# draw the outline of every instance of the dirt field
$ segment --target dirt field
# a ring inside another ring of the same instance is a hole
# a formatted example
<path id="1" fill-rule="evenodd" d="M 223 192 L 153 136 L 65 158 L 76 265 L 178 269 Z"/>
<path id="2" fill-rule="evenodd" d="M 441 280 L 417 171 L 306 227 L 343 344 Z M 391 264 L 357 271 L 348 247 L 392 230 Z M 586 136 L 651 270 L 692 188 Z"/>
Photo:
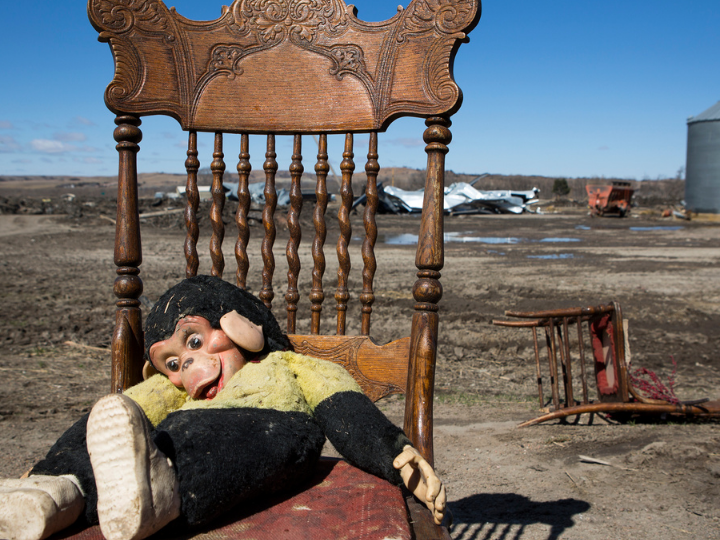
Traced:
<path id="1" fill-rule="evenodd" d="M 720 538 L 720 424 L 671 420 L 618 422 L 597 417 L 519 429 L 515 425 L 538 414 L 531 335 L 527 331 L 498 328 L 489 324 L 509 308 L 534 309 L 598 304 L 618 299 L 629 322 L 633 369 L 646 366 L 666 381 L 677 362 L 675 391 L 680 400 L 720 396 L 720 228 L 713 223 L 660 220 L 655 213 L 623 219 L 591 218 L 580 211 L 555 215 L 453 217 L 446 220 L 447 242 L 436 402 L 436 463 L 447 485 L 454 521 L 454 539 L 637 539 Z M 3 443 L 0 476 L 18 476 L 43 456 L 53 441 L 109 389 L 109 341 L 114 317 L 111 206 L 76 203 L 67 215 L 0 214 L 0 297 L 3 307 L 0 317 L 0 427 Z M 410 216 L 380 216 L 374 334 L 381 343 L 409 334 L 410 290 L 414 277 L 414 251 L 409 244 L 420 220 Z M 149 220 L 143 232 L 145 300 L 148 304 L 185 274 L 179 214 Z M 354 283 L 359 282 L 361 216 L 353 216 Z M 277 277 L 283 277 L 286 231 L 280 230 L 276 251 Z M 391 398 L 381 405 L 394 420 L 401 421 L 402 401 Z M 308 268 L 310 230 L 304 230 L 303 264 Z M 300 313 L 300 332 L 308 326 L 310 308 L 304 303 Z M 335 265 L 328 263 L 327 288 L 334 289 Z M 338 233 L 335 227 L 328 234 L 328 260 Z M 580 455 L 602 460 L 610 465 L 582 462 Z M 358 331 L 356 304 L 349 331 Z M 201 272 L 208 272 L 209 256 L 201 257 Z M 232 253 L 232 233 L 228 232 L 225 252 Z M 250 288 L 258 290 L 257 272 Z"/>

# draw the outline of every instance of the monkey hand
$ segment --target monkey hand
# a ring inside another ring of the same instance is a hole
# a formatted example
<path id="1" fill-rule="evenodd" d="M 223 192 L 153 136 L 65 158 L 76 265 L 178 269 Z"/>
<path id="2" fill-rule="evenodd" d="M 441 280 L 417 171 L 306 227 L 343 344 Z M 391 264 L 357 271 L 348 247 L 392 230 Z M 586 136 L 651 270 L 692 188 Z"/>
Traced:
<path id="1" fill-rule="evenodd" d="M 446 501 L 446 493 L 444 485 L 430 465 L 412 445 L 406 445 L 401 453 L 394 460 L 393 465 L 399 471 L 405 485 L 420 501 L 424 502 L 432 514 L 436 524 L 440 524 L 445 513 Z"/>

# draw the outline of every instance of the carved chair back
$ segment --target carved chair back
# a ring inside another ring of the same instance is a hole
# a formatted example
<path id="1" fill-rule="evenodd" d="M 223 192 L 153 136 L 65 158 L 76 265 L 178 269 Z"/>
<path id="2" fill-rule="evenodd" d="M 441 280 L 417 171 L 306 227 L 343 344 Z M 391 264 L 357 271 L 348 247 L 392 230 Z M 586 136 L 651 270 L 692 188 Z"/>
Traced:
<path id="1" fill-rule="evenodd" d="M 249 269 L 249 135 L 265 135 L 263 234 L 261 245 L 262 285 L 258 295 L 269 308 L 275 299 L 273 246 L 276 238 L 276 134 L 293 136 L 287 254 L 289 268 L 285 293 L 287 330 L 297 351 L 343 363 L 373 399 L 406 391 L 405 431 L 432 464 L 432 403 L 438 329 L 438 303 L 442 297 L 444 160 L 451 138 L 449 117 L 459 109 L 462 95 L 451 74 L 455 52 L 479 19 L 479 0 L 414 0 L 387 22 L 365 23 L 341 0 L 235 0 L 216 21 L 189 21 L 157 0 L 88 0 L 88 14 L 102 41 L 109 43 L 115 62 L 115 74 L 105 93 L 106 105 L 117 115 L 115 135 L 119 157 L 118 213 L 115 251 L 117 312 L 113 345 L 112 391 L 121 391 L 140 380 L 143 347 L 140 301 L 142 291 L 136 155 L 139 149 L 141 116 L 159 114 L 173 116 L 188 133 L 186 232 L 185 248 L 187 277 L 198 273 L 198 132 L 214 133 L 210 255 L 213 275 L 223 276 L 227 259 L 221 248 L 225 234 L 222 213 L 225 202 L 223 133 L 240 134 L 235 251 L 237 286 L 246 287 Z M 378 159 L 378 135 L 396 118 L 405 115 L 426 118 L 427 177 L 416 258 L 417 276 L 412 292 L 415 304 L 409 337 L 379 348 L 369 337 L 374 294 Z M 362 251 L 361 336 L 345 336 L 349 289 L 352 189 L 354 134 L 368 133 L 366 202 Z M 325 255 L 328 163 L 327 135 L 345 134 L 340 195 L 337 286 L 334 291 L 336 336 L 320 336 L 320 318 L 329 296 L 325 276 Z M 302 135 L 318 136 L 312 251 L 310 336 L 295 334 L 299 294 L 302 193 Z"/>

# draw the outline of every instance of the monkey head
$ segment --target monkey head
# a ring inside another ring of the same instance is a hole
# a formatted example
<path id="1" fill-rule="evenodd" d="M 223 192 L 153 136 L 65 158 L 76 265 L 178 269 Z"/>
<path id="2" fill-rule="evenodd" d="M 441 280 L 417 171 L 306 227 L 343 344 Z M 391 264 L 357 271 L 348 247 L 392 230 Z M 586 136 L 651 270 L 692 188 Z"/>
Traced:
<path id="1" fill-rule="evenodd" d="M 146 362 L 143 374 L 145 378 L 156 372 L 163 373 L 175 386 L 184 388 L 193 399 L 212 399 L 247 361 L 258 359 L 273 351 L 289 349 L 290 345 L 286 335 L 282 333 L 274 317 L 261 301 L 249 293 L 219 278 L 210 276 L 195 276 L 179 283 L 164 293 L 148 314 L 145 332 Z"/>

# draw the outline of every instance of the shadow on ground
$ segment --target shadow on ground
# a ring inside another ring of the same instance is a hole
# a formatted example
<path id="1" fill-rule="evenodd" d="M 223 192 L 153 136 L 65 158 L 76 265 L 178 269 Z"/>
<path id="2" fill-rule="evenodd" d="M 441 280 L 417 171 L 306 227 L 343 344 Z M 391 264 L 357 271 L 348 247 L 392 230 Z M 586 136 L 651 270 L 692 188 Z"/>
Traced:
<path id="1" fill-rule="evenodd" d="M 544 502 L 535 502 L 522 495 L 502 493 L 484 493 L 469 496 L 449 504 L 454 520 L 452 531 L 452 537 L 457 540 L 476 540 L 505 539 L 521 540 L 527 528 L 533 525 L 546 525 L 551 528 L 546 540 L 557 540 L 561 534 L 574 525 L 573 516 L 586 512 L 591 506 L 588 502 L 575 499 L 566 499 Z"/>

